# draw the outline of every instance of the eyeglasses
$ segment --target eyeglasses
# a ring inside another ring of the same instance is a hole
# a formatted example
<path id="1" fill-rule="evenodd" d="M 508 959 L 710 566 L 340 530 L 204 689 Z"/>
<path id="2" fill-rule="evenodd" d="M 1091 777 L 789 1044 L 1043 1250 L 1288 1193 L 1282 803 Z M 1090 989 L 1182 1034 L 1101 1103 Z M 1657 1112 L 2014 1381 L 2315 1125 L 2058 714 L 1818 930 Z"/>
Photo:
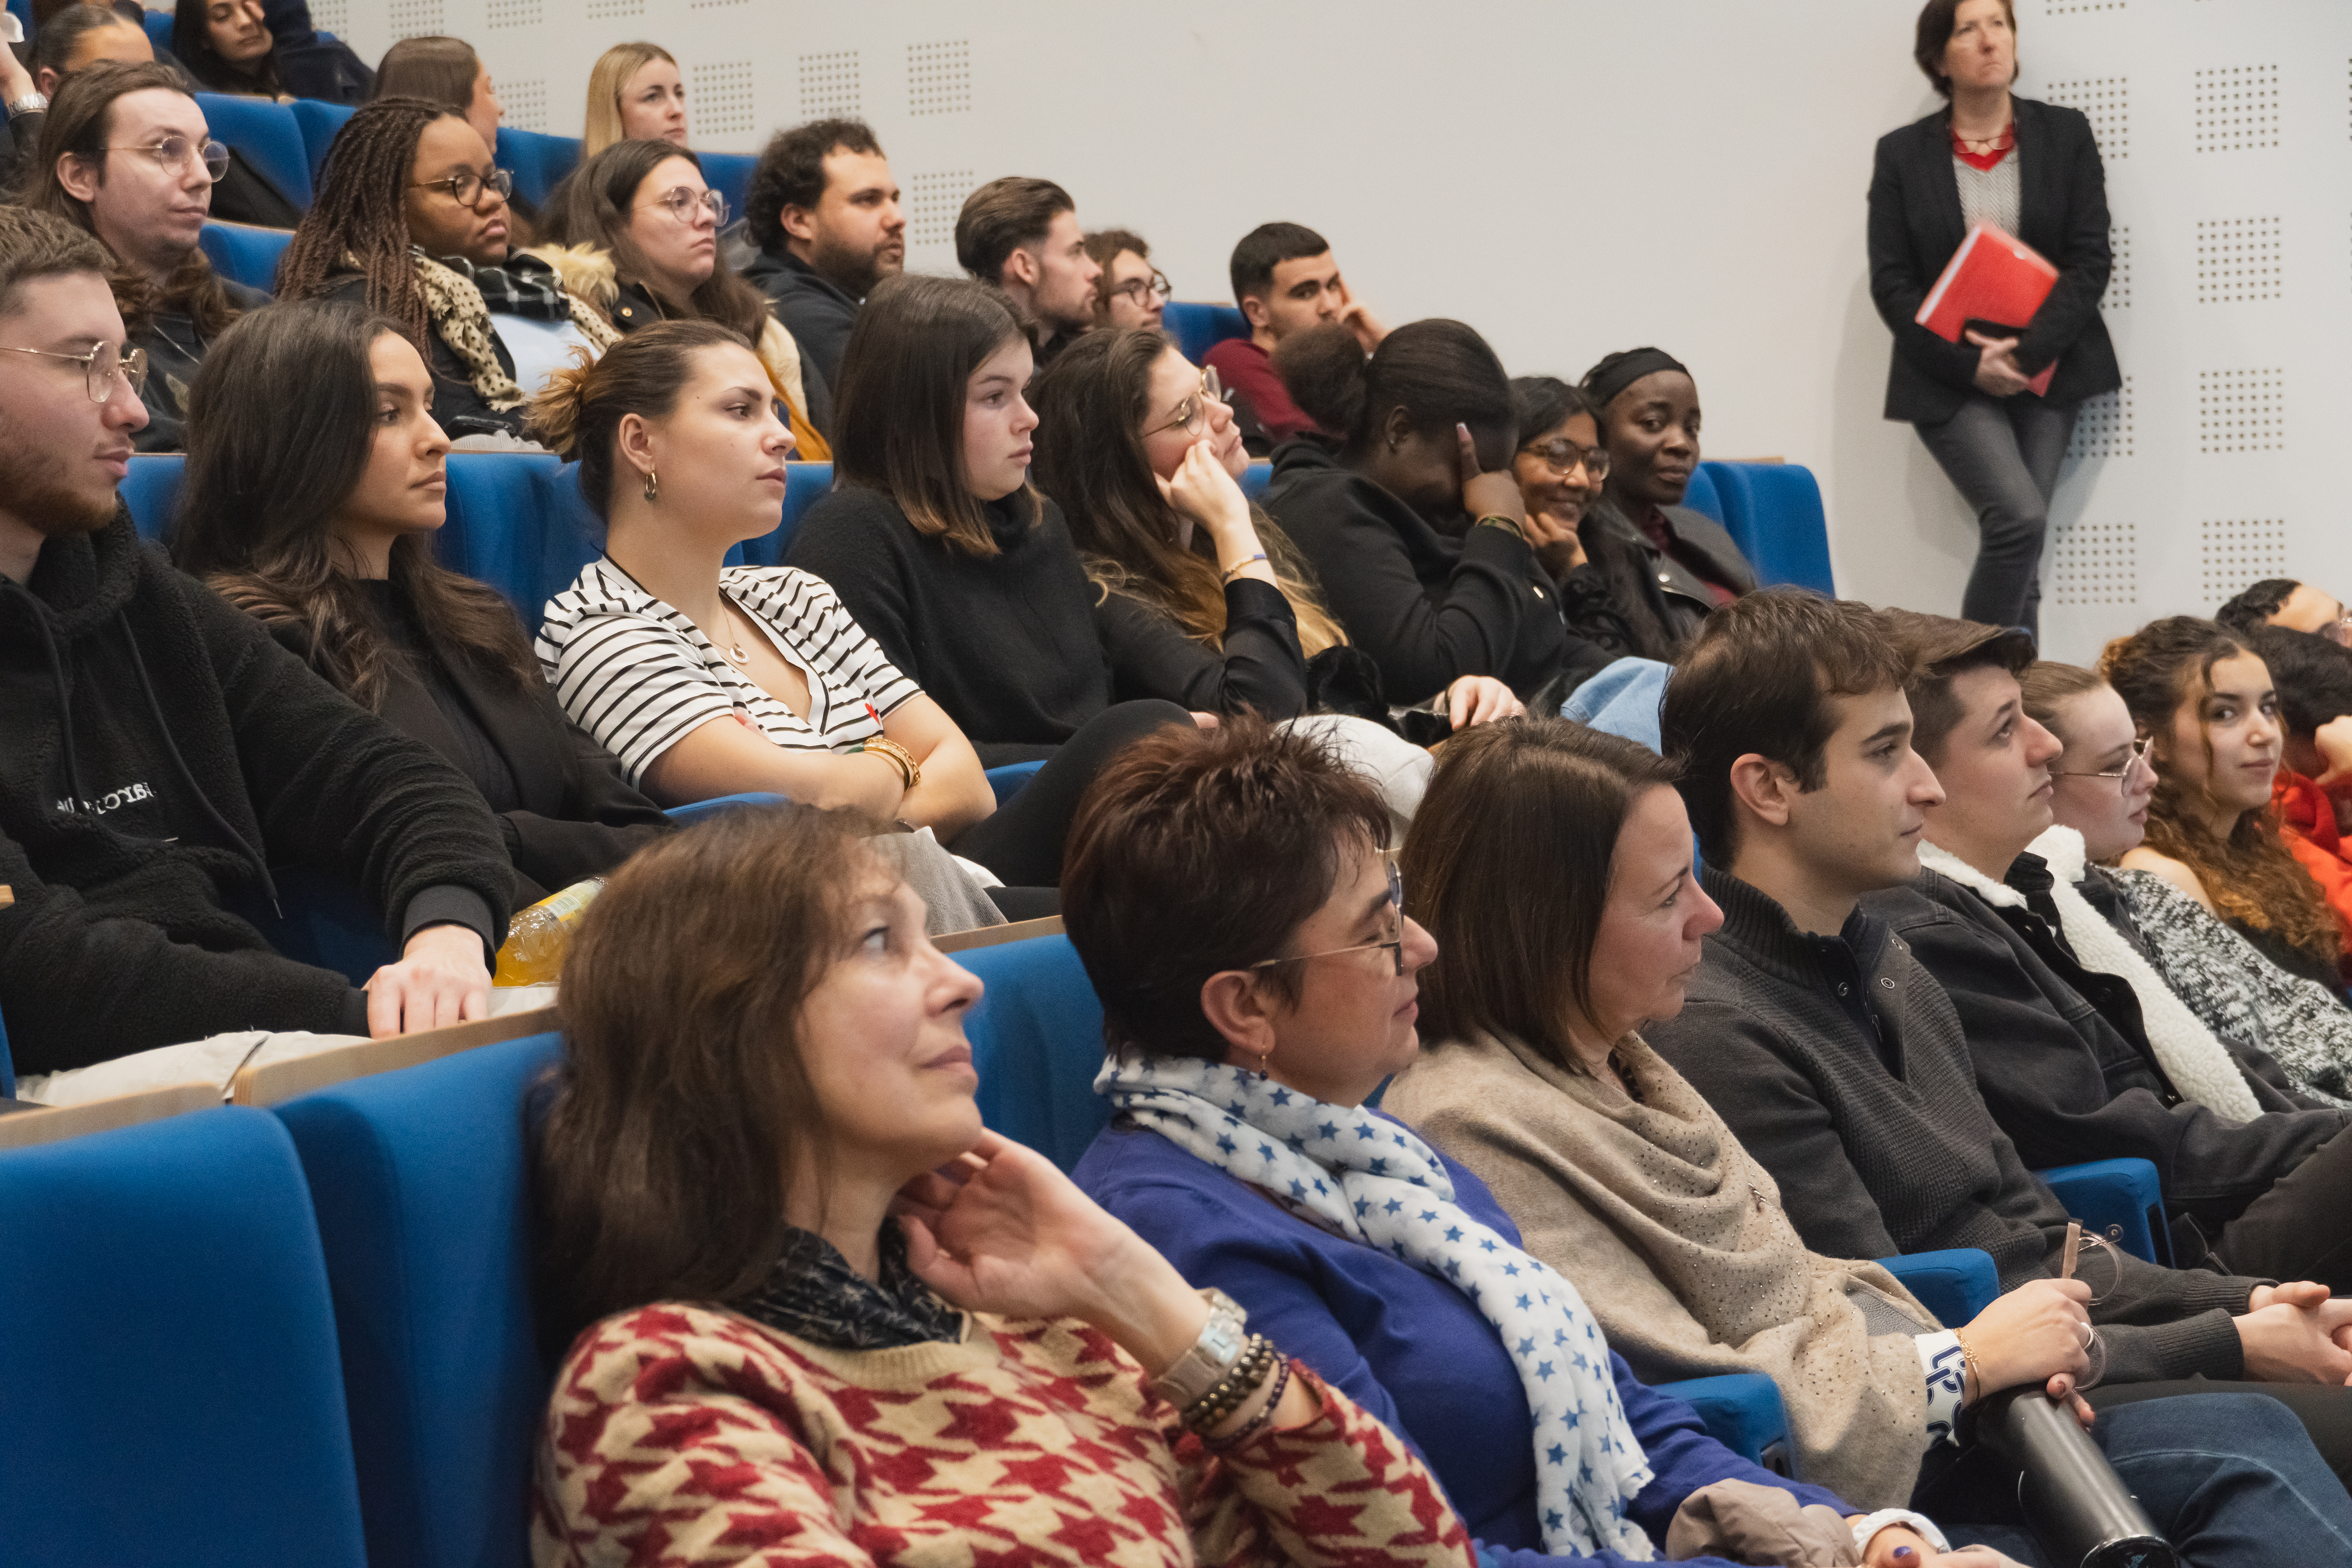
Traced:
<path id="1" fill-rule="evenodd" d="M 2052 777 L 2090 777 L 2118 780 L 2120 793 L 2126 795 L 2152 784 L 2157 772 L 2147 755 L 2153 737 L 2137 739 L 2131 744 L 2130 757 L 2122 769 L 2111 771 L 2085 771 L 2050 769 Z"/>
<path id="2" fill-rule="evenodd" d="M 1396 850 L 1383 851 L 1391 910 L 1396 921 L 1395 936 L 1383 941 L 1305 954 L 1264 960 L 1247 966 L 1254 971 L 1287 963 L 1385 949 L 1391 953 L 1396 975 L 1402 977 L 1404 973 L 1402 950 L 1404 938 L 1402 894 L 1402 881 Z"/>
<path id="3" fill-rule="evenodd" d="M 723 227 L 728 220 L 730 209 L 725 196 L 715 190 L 698 190 L 679 185 L 646 205 L 666 207 L 677 222 L 692 227 L 698 221 L 698 209 L 708 210 L 718 226 Z"/>
<path id="4" fill-rule="evenodd" d="M 1173 417 L 1167 423 L 1145 431 L 1144 438 L 1170 430 L 1181 429 L 1189 435 L 1199 435 L 1210 402 L 1224 403 L 1225 394 L 1220 375 L 1212 366 L 1202 370 L 1199 390 L 1178 405 Z"/>
<path id="5" fill-rule="evenodd" d="M 52 358 L 77 363 L 83 367 L 87 391 L 91 402 L 103 405 L 111 395 L 113 380 L 119 372 L 135 395 L 142 384 L 146 362 L 143 351 L 135 348 L 124 350 L 112 343 L 94 342 L 88 354 L 75 355 L 35 349 L 8 347 L 5 351 Z"/>
<path id="6" fill-rule="evenodd" d="M 1606 479 L 1610 467 L 1609 452 L 1604 446 L 1582 447 L 1565 437 L 1554 437 L 1549 440 L 1525 446 L 1520 450 L 1538 457 L 1553 471 L 1564 477 L 1582 466 L 1590 479 L 1597 481 Z"/>
<path id="7" fill-rule="evenodd" d="M 145 152 L 167 173 L 176 178 L 185 178 L 192 155 L 200 158 L 205 168 L 208 179 L 216 182 L 221 178 L 230 161 L 230 149 L 224 143 L 208 138 L 199 146 L 183 135 L 172 134 L 146 145 L 109 145 L 105 151 Z"/>
<path id="8" fill-rule="evenodd" d="M 1110 288 L 1108 292 L 1114 295 L 1123 295 L 1139 308 L 1148 308 L 1148 301 L 1155 300 L 1164 303 L 1172 298 L 1172 286 L 1164 274 L 1155 268 L 1148 277 L 1132 279 Z"/>
<path id="9" fill-rule="evenodd" d="M 494 167 L 486 176 L 472 169 L 462 169 L 440 179 L 412 183 L 410 188 L 427 189 L 446 188 L 458 205 L 468 207 L 475 206 L 484 190 L 494 191 L 503 199 L 511 195 L 514 179 L 509 171 Z"/>

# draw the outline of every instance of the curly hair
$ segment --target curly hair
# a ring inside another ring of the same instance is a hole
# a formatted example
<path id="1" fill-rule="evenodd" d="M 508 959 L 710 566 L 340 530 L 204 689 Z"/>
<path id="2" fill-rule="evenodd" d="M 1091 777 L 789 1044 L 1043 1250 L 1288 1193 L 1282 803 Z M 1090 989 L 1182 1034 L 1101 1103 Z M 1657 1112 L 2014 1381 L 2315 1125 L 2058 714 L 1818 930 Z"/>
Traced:
<path id="1" fill-rule="evenodd" d="M 2214 801 L 2204 786 L 2188 786 L 2174 767 L 2162 767 L 2147 821 L 2146 847 L 2189 866 L 2222 917 L 2253 930 L 2270 933 L 2332 966 L 2343 952 L 2340 926 L 2315 883 L 2283 842 L 2275 814 L 2267 804 L 2242 811 L 2226 836 L 2216 837 L 2208 826 Z M 2105 645 L 2097 669 L 2120 695 L 2141 733 L 2155 737 L 2159 751 L 2171 743 L 2176 714 L 2211 693 L 2213 670 L 2221 661 L 2252 652 L 2242 639 L 2208 620 L 2170 616 Z M 2212 751 L 2200 719 L 2200 733 L 2210 769 Z"/>
<path id="2" fill-rule="evenodd" d="M 281 300 L 302 300 L 330 293 L 330 279 L 355 266 L 366 280 L 366 306 L 403 324 L 417 341 L 430 342 L 433 333 L 429 307 L 410 256 L 412 242 L 404 199 L 425 128 L 443 117 L 463 118 L 445 104 L 411 97 L 386 97 L 362 105 L 337 133 L 328 152 L 313 205 L 304 216 L 278 266 L 277 295 Z"/>

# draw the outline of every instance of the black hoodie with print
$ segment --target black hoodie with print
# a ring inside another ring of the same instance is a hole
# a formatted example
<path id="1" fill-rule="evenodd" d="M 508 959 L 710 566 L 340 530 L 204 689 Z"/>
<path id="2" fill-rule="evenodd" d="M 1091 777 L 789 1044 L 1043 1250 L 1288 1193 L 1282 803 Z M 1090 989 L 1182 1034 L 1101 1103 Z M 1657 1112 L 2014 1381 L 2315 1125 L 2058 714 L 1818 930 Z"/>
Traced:
<path id="1" fill-rule="evenodd" d="M 0 908 L 0 1009 L 18 1072 L 50 1072 L 220 1032 L 255 1028 L 366 1033 L 364 998 L 341 974 L 281 958 L 232 906 L 268 907 L 277 895 L 267 867 L 298 863 L 348 879 L 388 918 L 387 931 L 403 939 L 425 924 L 450 921 L 476 930 L 493 949 L 503 937 L 512 882 L 499 827 L 472 785 L 428 750 L 351 703 L 250 620 L 140 543 L 124 510 L 99 534 L 49 539 L 27 585 L 0 578 L 0 884 L 14 889 L 14 907 Z"/>

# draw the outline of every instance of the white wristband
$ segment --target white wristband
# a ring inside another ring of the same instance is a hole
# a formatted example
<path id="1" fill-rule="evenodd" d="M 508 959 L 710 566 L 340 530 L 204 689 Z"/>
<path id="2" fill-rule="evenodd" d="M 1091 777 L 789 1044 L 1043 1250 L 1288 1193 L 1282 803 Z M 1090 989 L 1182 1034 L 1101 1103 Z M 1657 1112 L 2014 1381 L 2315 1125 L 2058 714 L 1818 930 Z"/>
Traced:
<path id="1" fill-rule="evenodd" d="M 1948 1330 L 1914 1335 L 1915 1346 L 1922 1365 L 1927 1398 L 1925 1430 L 1931 1444 L 1956 1440 L 1956 1426 L 1965 1402 L 1965 1358 L 1956 1331 Z"/>
<path id="2" fill-rule="evenodd" d="M 1852 1531 L 1857 1552 L 1866 1556 L 1871 1540 L 1884 1529 L 1898 1525 L 1906 1526 L 1916 1531 L 1939 1553 L 1950 1551 L 1948 1542 L 1937 1526 L 1924 1515 L 1906 1509 L 1885 1509 L 1868 1514 L 1853 1524 Z"/>

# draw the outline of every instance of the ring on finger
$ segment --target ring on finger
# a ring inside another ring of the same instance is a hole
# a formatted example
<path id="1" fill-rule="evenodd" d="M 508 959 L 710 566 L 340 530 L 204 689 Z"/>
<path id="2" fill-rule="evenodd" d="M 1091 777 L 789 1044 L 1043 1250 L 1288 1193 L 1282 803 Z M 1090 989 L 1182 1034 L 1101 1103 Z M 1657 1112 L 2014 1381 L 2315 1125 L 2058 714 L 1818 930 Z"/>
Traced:
<path id="1" fill-rule="evenodd" d="M 2088 1351 L 2095 1339 L 2095 1331 L 2086 1320 L 2082 1325 L 2084 1332 L 2084 1338 L 2082 1347 L 2084 1351 Z"/>

